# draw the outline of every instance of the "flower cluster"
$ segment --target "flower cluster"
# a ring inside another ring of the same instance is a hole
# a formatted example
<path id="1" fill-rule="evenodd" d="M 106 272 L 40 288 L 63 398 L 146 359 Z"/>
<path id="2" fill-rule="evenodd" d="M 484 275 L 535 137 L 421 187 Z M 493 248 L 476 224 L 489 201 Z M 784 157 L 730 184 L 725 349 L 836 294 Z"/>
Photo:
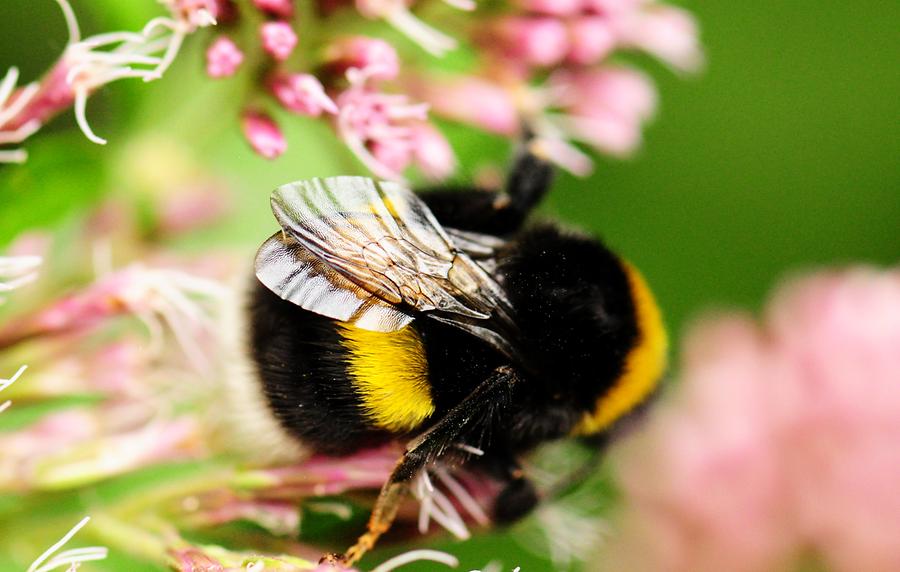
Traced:
<path id="1" fill-rule="evenodd" d="M 50 490 L 64 498 L 153 467 L 163 473 L 189 461 L 203 467 L 200 473 L 166 478 L 134 497 L 92 503 L 90 534 L 116 552 L 133 552 L 147 560 L 178 569 L 314 570 L 323 548 L 297 543 L 301 524 L 324 518 L 349 519 L 354 505 L 335 496 L 356 491 L 375 492 L 385 483 L 402 451 L 397 444 L 339 459 L 317 456 L 285 465 L 250 467 L 213 460 L 236 452 L 218 438 L 222 423 L 235 421 L 204 414 L 210 403 L 221 400 L 222 356 L 231 347 L 223 338 L 221 316 L 233 294 L 223 285 L 231 275 L 232 266 L 203 264 L 155 251 L 159 246 L 149 242 L 139 248 L 145 263 L 99 271 L 100 275 L 60 298 L 18 309 L 0 328 L 1 356 L 32 363 L 27 380 L 18 382 L 24 366 L 0 386 L 27 414 L 33 406 L 57 405 L 0 434 L 0 492 L 21 494 L 41 505 Z M 494 499 L 498 488 L 489 479 L 435 465 L 416 479 L 417 510 L 405 506 L 401 518 L 416 524 L 423 534 L 433 531 L 433 522 L 460 539 L 469 538 L 471 525 L 485 526 L 489 521 L 484 509 Z M 108 205 L 89 218 L 84 240 L 101 242 L 115 235 L 120 244 L 131 223 Z M 240 524 L 250 524 L 262 532 L 245 541 L 265 552 L 247 551 L 243 547 L 187 540 L 197 531 L 216 531 Z M 33 568 L 44 571 L 105 556 L 105 548 L 76 548 L 39 558 Z M 7 288 L 32 280 L 38 257 L 2 258 Z M 454 557 L 437 551 L 415 550 L 383 563 L 378 569 L 388 571 L 417 559 L 455 565 Z M 31 250 L 41 240 L 19 240 L 10 251 Z M 52 264 L 44 268 L 45 280 L 60 280 L 59 269 Z M 475 448 L 460 446 L 471 456 L 482 453 Z"/>
<path id="2" fill-rule="evenodd" d="M 900 569 L 900 498 L 897 494 L 900 452 L 900 272 L 860 269 L 817 275 L 787 286 L 775 297 L 761 326 L 741 315 L 719 319 L 694 331 L 687 345 L 679 396 L 666 408 L 658 411 L 647 431 L 623 461 L 621 472 L 628 506 L 624 532 L 610 542 L 610 553 L 601 558 L 608 570 L 745 571 L 807 569 L 813 561 L 832 571 L 884 571 Z"/>
<path id="3" fill-rule="evenodd" d="M 368 169 L 379 177 L 397 179 L 413 163 L 429 178 L 442 179 L 454 172 L 453 149 L 428 120 L 428 105 L 410 103 L 405 91 L 427 101 L 439 115 L 513 138 L 524 124 L 539 136 L 549 157 L 575 173 L 585 174 L 591 169 L 591 159 L 567 140 L 581 141 L 603 153 L 625 157 L 640 144 L 642 124 L 653 115 L 657 95 L 648 77 L 631 68 L 603 63 L 617 49 L 644 50 L 680 70 L 694 70 L 703 62 L 695 25 L 687 11 L 646 1 L 560 1 L 521 0 L 498 15 L 477 16 L 462 27 L 473 42 L 482 47 L 478 68 L 471 74 L 452 77 L 436 77 L 401 62 L 395 49 L 381 39 L 359 36 L 331 40 L 320 50 L 305 49 L 306 61 L 311 55 L 318 61 L 299 72 L 282 69 L 298 41 L 303 45 L 304 34 L 291 32 L 287 19 L 294 12 L 291 0 L 276 2 L 255 2 L 257 8 L 275 20 L 263 23 L 258 38 L 274 69 L 265 82 L 269 92 L 285 111 L 308 116 L 330 116 L 341 138 Z M 363 17 L 384 19 L 432 54 L 442 55 L 456 47 L 458 42 L 415 17 L 404 0 L 357 0 L 355 7 Z M 288 146 L 272 115 L 252 108 L 244 112 L 243 131 L 254 150 L 265 158 L 275 158 Z M 233 75 L 245 60 L 245 52 L 230 37 L 222 36 L 212 41 L 207 52 L 207 71 L 212 78 Z M 319 2 L 320 28 L 332 13 L 350 2 Z M 476 11 L 475 2 L 455 1 L 446 3 L 465 11 Z M 393 87 L 394 93 L 384 93 L 380 86 Z"/>
<path id="4" fill-rule="evenodd" d="M 369 171 L 381 178 L 401 180 L 406 169 L 414 164 L 428 179 L 446 179 L 455 169 L 454 153 L 444 136 L 429 120 L 429 107 L 443 117 L 516 138 L 524 126 L 543 140 L 545 154 L 578 175 L 590 172 L 592 161 L 572 140 L 609 155 L 626 156 L 640 146 L 642 125 L 656 110 L 656 92 L 650 80 L 640 71 L 607 61 L 618 50 L 640 50 L 654 55 L 678 70 L 691 71 L 703 63 L 694 20 L 685 10 L 647 0 L 516 0 L 503 7 L 480 7 L 472 0 L 444 0 L 469 43 L 481 48 L 471 70 L 459 75 L 434 77 L 420 59 L 402 63 L 394 46 L 375 36 L 332 34 L 332 19 L 340 26 L 339 14 L 354 10 L 364 19 L 385 21 L 435 57 L 457 48 L 459 41 L 432 27 L 412 12 L 425 2 L 397 0 L 317 0 L 315 14 L 304 12 L 302 20 L 293 0 L 258 0 L 239 6 L 231 0 L 165 0 L 172 16 L 151 21 L 140 33 L 114 32 L 82 40 L 67 0 L 59 0 L 70 24 L 70 42 L 58 64 L 40 82 L 14 90 L 19 74 L 14 67 L 0 84 L 0 143 L 20 143 L 58 112 L 73 105 L 80 128 L 91 141 L 105 143 L 88 126 L 84 109 L 88 96 L 99 87 L 123 77 L 139 77 L 147 81 L 160 77 L 174 58 L 187 34 L 217 21 L 220 32 L 207 44 L 205 69 L 210 78 L 222 80 L 245 68 L 256 92 L 240 113 L 242 131 L 251 148 L 262 157 L 275 160 L 289 145 L 273 111 L 273 104 L 288 113 L 325 119 Z M 24 161 L 23 150 L 0 151 L 0 161 Z"/>
<path id="5" fill-rule="evenodd" d="M 87 122 L 86 106 L 89 96 L 104 85 L 125 78 L 140 78 L 146 81 L 158 80 L 175 59 L 186 36 L 198 29 L 215 23 L 216 5 L 212 0 L 164 0 L 171 16 L 154 18 L 139 32 L 118 32 L 104 33 L 82 39 L 79 26 L 68 0 L 57 0 L 66 19 L 69 36 L 68 43 L 60 58 L 41 80 L 16 88 L 19 75 L 17 67 L 10 68 L 0 85 L 0 144 L 19 144 L 36 132 L 48 121 L 66 109 L 73 107 L 78 125 L 86 137 L 94 143 L 105 144 L 106 140 L 96 135 Z M 23 149 L 0 150 L 0 162 L 24 162 L 28 156 Z"/>

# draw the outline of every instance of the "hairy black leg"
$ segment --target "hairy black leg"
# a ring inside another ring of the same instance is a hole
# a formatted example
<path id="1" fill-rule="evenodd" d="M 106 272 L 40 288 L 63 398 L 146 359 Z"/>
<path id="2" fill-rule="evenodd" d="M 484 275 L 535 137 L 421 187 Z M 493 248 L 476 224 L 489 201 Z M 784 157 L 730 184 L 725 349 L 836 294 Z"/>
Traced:
<path id="1" fill-rule="evenodd" d="M 553 168 L 543 157 L 539 140 L 531 140 L 525 147 L 515 161 L 507 180 L 505 192 L 490 191 L 474 188 L 448 188 L 423 191 L 420 195 L 443 226 L 494 235 L 511 234 L 519 229 L 530 212 L 538 204 L 549 188 L 553 177 Z"/>
<path id="2" fill-rule="evenodd" d="M 405 454 L 396 465 L 389 479 L 382 488 L 367 526 L 367 531 L 342 555 L 328 555 L 323 558 L 323 562 L 339 562 L 344 565 L 352 565 L 374 546 L 380 536 L 389 530 L 401 503 L 409 494 L 411 481 L 426 465 L 438 459 L 450 451 L 458 454 L 459 448 L 455 446 L 461 439 L 490 422 L 496 412 L 507 403 L 513 387 L 519 379 L 513 369 L 505 366 L 496 369 L 493 374 L 428 430 L 410 443 Z"/>
<path id="3" fill-rule="evenodd" d="M 527 516 L 537 505 L 539 501 L 539 495 L 532 483 L 526 476 L 516 460 L 509 459 L 503 468 L 502 478 L 507 482 L 495 500 L 492 513 L 494 521 L 499 525 L 511 524 Z"/>

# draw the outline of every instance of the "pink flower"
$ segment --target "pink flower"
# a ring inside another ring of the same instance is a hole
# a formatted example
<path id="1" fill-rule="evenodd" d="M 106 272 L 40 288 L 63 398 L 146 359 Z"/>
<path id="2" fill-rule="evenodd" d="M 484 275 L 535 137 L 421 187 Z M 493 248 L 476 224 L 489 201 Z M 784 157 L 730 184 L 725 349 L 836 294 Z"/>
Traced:
<path id="1" fill-rule="evenodd" d="M 790 284 L 776 296 L 761 327 L 744 317 L 725 318 L 694 331 L 687 345 L 679 396 L 653 418 L 652 424 L 623 459 L 621 473 L 629 510 L 621 537 L 610 541 L 609 569 L 686 571 L 705 570 L 759 571 L 781 569 L 812 552 L 832 571 L 888 571 L 900 569 L 900 497 L 896 493 L 900 472 L 900 324 L 900 271 L 857 270 L 819 275 Z"/>
<path id="2" fill-rule="evenodd" d="M 562 92 L 560 104 L 575 115 L 590 116 L 599 108 L 610 111 L 616 115 L 627 119 L 646 120 L 653 116 L 657 105 L 657 94 L 652 82 L 646 74 L 629 68 L 619 67 L 606 67 L 580 72 L 562 73 L 554 77 L 555 87 Z"/>
<path id="3" fill-rule="evenodd" d="M 446 178 L 454 172 L 456 165 L 455 155 L 449 143 L 443 135 L 431 125 L 426 123 L 421 123 L 412 127 L 411 145 L 413 158 L 426 177 L 433 180 L 441 180 Z"/>
<path id="4" fill-rule="evenodd" d="M 336 98 L 338 107 L 337 124 L 338 133 L 351 150 L 376 176 L 388 179 L 402 180 L 402 170 L 408 165 L 411 158 L 412 127 L 427 120 L 428 104 L 411 103 L 405 95 L 381 93 L 367 83 L 367 78 L 358 70 L 351 69 L 348 73 L 351 85 Z"/>
<path id="5" fill-rule="evenodd" d="M 206 69 L 209 76 L 213 78 L 219 78 L 231 76 L 235 73 L 244 59 L 244 55 L 234 42 L 229 38 L 225 36 L 220 36 L 211 44 L 207 50 L 206 55 L 207 64 Z"/>
<path id="6" fill-rule="evenodd" d="M 518 132 L 520 120 L 513 94 L 501 85 L 479 77 L 467 77 L 451 82 L 425 81 L 414 88 L 431 104 L 435 112 L 450 119 L 473 125 L 490 132 L 509 136 Z"/>
<path id="7" fill-rule="evenodd" d="M 576 15 L 582 11 L 582 0 L 516 0 L 516 4 L 524 10 L 559 17 Z"/>
<path id="8" fill-rule="evenodd" d="M 568 115 L 555 117 L 556 123 L 571 137 L 584 142 L 611 155 L 626 156 L 631 153 L 641 144 L 642 123 L 651 117 L 656 107 L 656 92 L 650 80 L 642 73 L 626 68 L 607 67 L 601 69 L 559 73 L 550 78 L 556 98 L 555 103 L 566 111 Z"/>
<path id="9" fill-rule="evenodd" d="M 209 226 L 222 218 L 229 210 L 231 205 L 227 191 L 222 185 L 215 182 L 200 182 L 178 188 L 176 192 L 161 199 L 158 208 L 158 230 L 167 235 L 174 235 Z"/>
<path id="10" fill-rule="evenodd" d="M 499 42 L 499 47 L 505 56 L 514 60 L 519 60 L 528 65 L 544 67 L 551 66 L 562 61 L 570 47 L 568 32 L 565 25 L 560 20 L 547 17 L 508 17 L 497 22 L 493 31 L 486 36 L 485 41 L 491 43 L 488 47 L 495 46 L 494 42 Z"/>
<path id="11" fill-rule="evenodd" d="M 623 33 L 623 42 L 651 53 L 676 69 L 687 71 L 699 69 L 703 64 L 704 58 L 702 49 L 699 44 L 697 24 L 692 15 L 683 9 L 662 5 L 654 5 L 647 8 L 633 18 Z"/>
<path id="12" fill-rule="evenodd" d="M 597 16 L 585 16 L 574 19 L 569 23 L 570 47 L 566 57 L 567 61 L 580 65 L 590 65 L 598 62 L 607 56 L 615 47 L 617 38 L 615 32 L 608 19 Z"/>
<path id="13" fill-rule="evenodd" d="M 293 17 L 294 9 L 294 4 L 292 0 L 253 0 L 254 5 L 260 10 L 276 17 L 287 20 Z"/>
<path id="14" fill-rule="evenodd" d="M 317 117 L 324 112 L 335 114 L 339 111 L 333 100 L 326 94 L 323 86 L 315 76 L 308 74 L 277 74 L 270 80 L 269 87 L 276 99 L 287 109 L 299 114 Z"/>
<path id="15" fill-rule="evenodd" d="M 246 111 L 242 117 L 242 125 L 244 136 L 254 151 L 259 155 L 267 159 L 275 159 L 284 153 L 287 148 L 287 143 L 281 130 L 272 118 L 266 114 L 253 111 Z"/>
<path id="16" fill-rule="evenodd" d="M 298 37 L 288 22 L 280 21 L 263 23 L 260 29 L 261 40 L 264 50 L 272 56 L 276 61 L 282 61 L 288 58 L 298 43 Z"/>
<path id="17" fill-rule="evenodd" d="M 400 65 L 399 58 L 394 47 L 382 40 L 363 36 L 354 36 L 337 41 L 327 48 L 326 55 L 329 71 L 335 75 L 342 76 L 348 69 L 355 68 L 360 70 L 369 78 L 375 81 L 395 79 L 399 73 Z"/>

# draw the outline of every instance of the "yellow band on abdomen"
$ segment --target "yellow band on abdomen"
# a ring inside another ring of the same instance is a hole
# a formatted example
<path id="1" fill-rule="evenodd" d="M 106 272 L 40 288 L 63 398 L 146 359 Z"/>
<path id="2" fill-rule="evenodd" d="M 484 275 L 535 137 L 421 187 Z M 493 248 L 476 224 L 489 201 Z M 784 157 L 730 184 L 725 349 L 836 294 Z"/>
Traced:
<path id="1" fill-rule="evenodd" d="M 657 386 L 666 369 L 668 344 L 666 332 L 659 308 L 648 286 L 636 268 L 625 262 L 624 266 L 628 279 L 635 311 L 638 330 L 638 340 L 625 359 L 623 373 L 612 387 L 598 399 L 594 411 L 585 415 L 579 424 L 572 430 L 572 435 L 589 435 L 601 432 L 646 400 Z"/>
<path id="2" fill-rule="evenodd" d="M 395 332 L 376 332 L 365 330 L 346 324 L 340 324 L 339 329 L 343 346 L 350 351 L 349 372 L 362 401 L 364 412 L 375 426 L 393 432 L 405 432 L 416 428 L 436 410 L 431 398 L 426 354 L 418 333 L 410 326 Z"/>

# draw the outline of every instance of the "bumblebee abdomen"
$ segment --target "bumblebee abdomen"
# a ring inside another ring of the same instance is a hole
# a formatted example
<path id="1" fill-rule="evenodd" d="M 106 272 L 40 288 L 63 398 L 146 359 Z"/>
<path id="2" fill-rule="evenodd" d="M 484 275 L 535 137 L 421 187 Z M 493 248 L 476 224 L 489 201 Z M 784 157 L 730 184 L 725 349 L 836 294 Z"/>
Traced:
<path id="1" fill-rule="evenodd" d="M 333 454 L 349 453 L 369 444 L 375 444 L 415 430 L 435 411 L 429 380 L 427 358 L 420 335 L 412 325 L 395 332 L 372 332 L 310 312 L 280 298 L 258 283 L 252 294 L 250 309 L 251 334 L 250 345 L 259 383 L 270 410 L 283 429 L 299 442 L 315 451 Z"/>

